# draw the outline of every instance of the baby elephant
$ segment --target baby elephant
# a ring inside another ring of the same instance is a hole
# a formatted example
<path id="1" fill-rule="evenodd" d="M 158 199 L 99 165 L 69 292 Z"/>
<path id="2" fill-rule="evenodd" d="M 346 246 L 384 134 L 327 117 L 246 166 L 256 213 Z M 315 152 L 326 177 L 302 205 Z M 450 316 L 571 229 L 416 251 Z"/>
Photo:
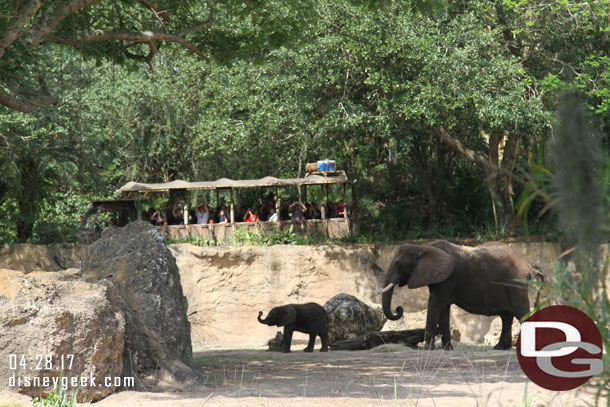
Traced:
<path id="1" fill-rule="evenodd" d="M 275 307 L 270 311 L 265 319 L 261 319 L 263 312 L 259 310 L 258 322 L 272 326 L 284 326 L 284 335 L 283 352 L 289 354 L 293 332 L 296 331 L 309 334 L 309 342 L 304 351 L 309 352 L 313 351 L 316 336 L 320 337 L 322 344 L 321 352 L 328 352 L 328 333 L 327 314 L 323 307 L 315 303 L 308 303 L 304 304 L 291 304 Z"/>

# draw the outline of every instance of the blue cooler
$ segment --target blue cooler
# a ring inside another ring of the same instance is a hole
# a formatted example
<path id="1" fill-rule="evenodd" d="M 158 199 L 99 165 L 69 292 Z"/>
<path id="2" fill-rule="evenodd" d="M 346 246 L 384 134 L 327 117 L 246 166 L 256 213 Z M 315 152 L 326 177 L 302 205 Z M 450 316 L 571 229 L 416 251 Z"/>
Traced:
<path id="1" fill-rule="evenodd" d="M 327 160 L 322 160 L 317 162 L 318 166 L 318 171 L 323 172 L 323 171 L 327 171 Z"/>
<path id="2" fill-rule="evenodd" d="M 336 164 L 335 160 L 326 160 L 326 171 L 329 172 L 335 172 L 336 170 Z"/>

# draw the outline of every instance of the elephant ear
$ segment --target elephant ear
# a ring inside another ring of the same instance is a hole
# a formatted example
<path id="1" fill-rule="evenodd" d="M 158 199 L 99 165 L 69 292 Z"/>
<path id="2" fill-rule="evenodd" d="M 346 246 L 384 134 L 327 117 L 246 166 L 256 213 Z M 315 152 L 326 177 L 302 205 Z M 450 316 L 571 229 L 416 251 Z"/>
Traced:
<path id="1" fill-rule="evenodd" d="M 283 307 L 282 311 L 283 311 L 282 315 L 278 318 L 278 321 L 277 326 L 283 326 L 288 325 L 295 321 L 296 317 L 297 317 L 297 313 L 296 309 L 292 306 L 291 305 L 287 305 Z"/>
<path id="2" fill-rule="evenodd" d="M 412 289 L 442 282 L 446 280 L 454 272 L 455 263 L 454 259 L 449 254 L 442 250 L 435 247 L 427 246 L 423 246 L 420 258 L 411 275 L 408 281 L 408 287 Z"/>

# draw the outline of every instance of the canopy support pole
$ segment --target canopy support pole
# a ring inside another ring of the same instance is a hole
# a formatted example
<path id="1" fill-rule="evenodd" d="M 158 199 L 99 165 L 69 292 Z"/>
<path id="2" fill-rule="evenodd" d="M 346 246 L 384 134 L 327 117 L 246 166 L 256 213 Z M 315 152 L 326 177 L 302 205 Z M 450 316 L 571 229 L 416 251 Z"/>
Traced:
<path id="1" fill-rule="evenodd" d="M 321 195 L 320 193 L 321 201 L 320 206 L 321 218 L 323 221 L 326 220 L 326 206 L 324 203 L 323 195 L 324 195 L 324 184 L 320 185 L 321 189 Z"/>
<path id="2" fill-rule="evenodd" d="M 348 219 L 348 212 L 346 208 L 347 200 L 346 189 L 346 185 L 344 182 L 343 187 L 343 205 L 344 209 L 343 213 L 344 219 Z"/>
<path id="3" fill-rule="evenodd" d="M 280 216 L 280 204 L 279 191 L 277 185 L 275 188 L 275 209 L 277 216 L 278 222 L 281 226 L 281 222 L 282 220 Z"/>
<path id="4" fill-rule="evenodd" d="M 230 218 L 232 226 L 235 222 L 234 205 L 234 203 L 233 188 L 231 188 L 230 191 Z"/>

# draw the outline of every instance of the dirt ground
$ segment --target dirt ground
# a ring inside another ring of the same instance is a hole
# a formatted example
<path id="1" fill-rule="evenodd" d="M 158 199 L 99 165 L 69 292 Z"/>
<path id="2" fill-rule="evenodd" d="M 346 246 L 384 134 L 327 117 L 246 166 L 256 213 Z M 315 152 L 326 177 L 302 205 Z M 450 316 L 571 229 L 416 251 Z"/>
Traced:
<path id="1" fill-rule="evenodd" d="M 520 369 L 515 351 L 495 351 L 488 347 L 471 347 L 458 345 L 453 352 L 439 351 L 403 350 L 398 352 L 378 351 L 340 351 L 303 353 L 304 343 L 296 342 L 293 346 L 293 352 L 289 354 L 267 352 L 263 349 L 207 350 L 195 353 L 195 359 L 206 372 L 207 380 L 206 385 L 193 387 L 176 386 L 147 392 L 122 391 L 94 404 L 94 407 L 132 407 L 217 406 L 301 406 L 305 407 L 392 406 L 474 406 L 578 406 L 591 405 L 594 398 L 584 390 L 565 392 L 547 391 L 529 382 Z M 13 394 L 13 400 L 1 398 L 0 407 L 32 405 Z"/>

